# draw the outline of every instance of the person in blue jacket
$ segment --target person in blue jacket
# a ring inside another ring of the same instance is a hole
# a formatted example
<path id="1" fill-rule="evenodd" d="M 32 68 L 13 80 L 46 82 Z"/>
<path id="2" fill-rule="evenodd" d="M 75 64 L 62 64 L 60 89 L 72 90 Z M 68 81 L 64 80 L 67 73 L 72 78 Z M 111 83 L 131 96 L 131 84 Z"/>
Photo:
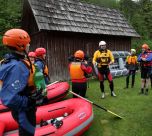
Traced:
<path id="1" fill-rule="evenodd" d="M 152 68 L 152 54 L 149 50 L 149 46 L 147 44 L 143 44 L 142 47 L 142 51 L 141 53 L 138 57 L 138 62 L 140 62 L 141 72 L 141 89 L 140 94 L 144 94 L 145 93 L 145 95 L 148 95 L 148 92 L 149 80 L 152 73 L 151 74 Z M 144 91 L 145 88 L 145 92 Z"/>
<path id="2" fill-rule="evenodd" d="M 46 64 L 46 49 L 41 47 L 39 49 L 38 47 L 35 51 L 36 56 L 35 63 L 35 64 L 42 73 L 43 73 L 45 80 L 46 85 L 48 85 L 50 82 L 49 74 L 47 65 Z"/>
<path id="3" fill-rule="evenodd" d="M 7 47 L 10 51 L 9 53 L 5 55 L 3 61 L 1 62 L 0 73 L 0 98 L 3 104 L 12 110 L 11 111 L 13 117 L 18 124 L 19 126 L 19 135 L 22 136 L 34 136 L 36 123 L 36 104 L 35 106 L 36 100 L 36 96 L 34 88 L 34 83 L 33 86 L 29 83 L 29 78 L 32 70 L 27 67 L 25 60 L 25 54 L 28 50 L 29 46 L 30 38 L 27 32 L 21 29 L 11 29 L 7 31 L 6 31 L 3 37 L 3 45 Z M 30 61 L 29 64 L 31 64 Z"/>

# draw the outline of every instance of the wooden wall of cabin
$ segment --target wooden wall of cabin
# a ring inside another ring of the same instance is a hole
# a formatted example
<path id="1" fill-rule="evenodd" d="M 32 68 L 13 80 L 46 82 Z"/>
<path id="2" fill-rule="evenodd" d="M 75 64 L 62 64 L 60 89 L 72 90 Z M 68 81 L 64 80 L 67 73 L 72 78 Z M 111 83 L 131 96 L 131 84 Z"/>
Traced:
<path id="1" fill-rule="evenodd" d="M 71 54 L 72 56 L 76 50 L 82 50 L 88 55 L 92 58 L 94 51 L 98 49 L 98 44 L 100 40 L 105 40 L 107 43 L 107 47 L 111 50 L 115 50 L 119 51 L 123 50 L 127 51 L 130 50 L 131 44 L 131 39 L 132 38 L 128 37 L 106 36 L 102 35 L 83 34 L 79 33 L 61 32 L 54 32 L 42 31 L 32 36 L 31 49 L 31 50 L 35 50 L 38 47 L 43 47 L 47 49 L 47 61 L 49 69 L 50 76 L 52 82 L 58 80 L 67 80 L 69 79 L 68 66 L 68 58 Z"/>

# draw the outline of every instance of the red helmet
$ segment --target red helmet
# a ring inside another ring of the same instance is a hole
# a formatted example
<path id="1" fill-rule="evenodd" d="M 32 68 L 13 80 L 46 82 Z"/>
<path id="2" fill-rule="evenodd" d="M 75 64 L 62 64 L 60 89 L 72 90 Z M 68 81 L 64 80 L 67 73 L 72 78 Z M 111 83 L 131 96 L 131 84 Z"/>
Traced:
<path id="1" fill-rule="evenodd" d="M 30 38 L 27 32 L 21 29 L 11 29 L 7 31 L 6 31 L 3 37 L 3 44 L 6 46 L 10 47 L 14 47 L 17 51 L 21 51 L 21 52 L 25 50 L 27 45 L 29 44 L 30 40 Z"/>
<path id="2" fill-rule="evenodd" d="M 147 50 L 149 49 L 149 46 L 147 44 L 143 44 L 142 47 L 143 48 Z"/>
<path id="3" fill-rule="evenodd" d="M 36 56 L 35 52 L 30 52 L 29 51 L 28 56 L 31 57 L 35 58 Z"/>
<path id="4" fill-rule="evenodd" d="M 74 57 L 76 58 L 83 59 L 84 57 L 84 52 L 81 50 L 79 50 L 75 52 Z"/>
<path id="5" fill-rule="evenodd" d="M 37 48 L 35 51 L 36 56 L 39 57 L 37 56 L 41 56 L 45 54 L 46 54 L 46 49 L 44 48 Z"/>

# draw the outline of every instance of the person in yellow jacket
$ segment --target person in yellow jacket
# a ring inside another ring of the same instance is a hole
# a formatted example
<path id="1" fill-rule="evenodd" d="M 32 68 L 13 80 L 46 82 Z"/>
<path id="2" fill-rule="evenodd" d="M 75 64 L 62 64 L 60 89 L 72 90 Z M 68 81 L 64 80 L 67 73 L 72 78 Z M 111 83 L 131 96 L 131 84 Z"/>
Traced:
<path id="1" fill-rule="evenodd" d="M 131 55 L 128 55 L 126 59 L 126 67 L 128 70 L 128 74 L 126 78 L 126 85 L 125 89 L 127 89 L 129 86 L 129 78 L 131 74 L 132 76 L 132 81 L 131 88 L 133 88 L 134 87 L 135 79 L 136 70 L 138 70 L 138 63 L 136 54 L 136 50 L 135 49 L 131 49 Z"/>
<path id="2" fill-rule="evenodd" d="M 108 79 L 111 92 L 111 96 L 114 96 L 115 98 L 116 94 L 114 92 L 114 86 L 112 76 L 110 72 L 109 65 L 113 63 L 114 63 L 114 58 L 111 51 L 106 48 L 106 42 L 104 41 L 100 41 L 99 44 L 99 49 L 96 51 L 95 52 L 93 58 L 93 64 L 97 67 L 98 71 L 98 76 L 100 83 L 100 88 L 102 92 L 102 94 L 101 98 L 105 98 L 104 83 L 104 76 Z"/>

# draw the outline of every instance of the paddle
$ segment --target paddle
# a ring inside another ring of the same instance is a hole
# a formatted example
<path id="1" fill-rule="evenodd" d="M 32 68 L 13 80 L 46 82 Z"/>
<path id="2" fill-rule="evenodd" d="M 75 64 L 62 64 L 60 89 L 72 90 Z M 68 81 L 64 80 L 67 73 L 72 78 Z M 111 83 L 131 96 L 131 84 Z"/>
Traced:
<path id="1" fill-rule="evenodd" d="M 56 81 L 52 83 L 46 86 L 48 87 L 61 81 Z"/>
<path id="2" fill-rule="evenodd" d="M 105 108 L 100 106 L 89 100 L 71 91 L 69 92 L 76 96 L 84 100 L 89 102 L 99 108 L 104 110 L 105 111 L 110 113 L 121 119 L 122 119 L 124 118 L 115 113 Z"/>

